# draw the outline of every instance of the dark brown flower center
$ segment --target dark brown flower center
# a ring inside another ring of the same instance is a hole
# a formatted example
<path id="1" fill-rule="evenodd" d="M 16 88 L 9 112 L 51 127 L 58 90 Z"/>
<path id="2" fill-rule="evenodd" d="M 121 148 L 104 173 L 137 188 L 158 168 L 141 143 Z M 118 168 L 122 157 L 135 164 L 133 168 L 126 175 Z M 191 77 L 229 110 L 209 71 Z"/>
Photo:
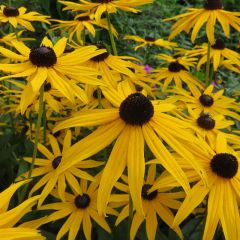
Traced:
<path id="1" fill-rule="evenodd" d="M 59 156 L 55 158 L 52 162 L 52 167 L 55 169 L 58 167 L 61 162 L 62 158 L 63 157 Z"/>
<path id="2" fill-rule="evenodd" d="M 134 125 L 138 125 L 141 126 L 146 123 L 149 122 L 152 117 L 154 113 L 154 108 L 150 100 L 141 93 L 135 93 L 130 95 L 121 103 L 119 111 L 120 117 L 126 124 Z"/>
<path id="3" fill-rule="evenodd" d="M 181 70 L 185 70 L 185 67 L 182 65 L 177 61 L 173 62 L 171 62 L 168 67 L 168 70 L 171 72 L 180 72 Z"/>
<path id="4" fill-rule="evenodd" d="M 200 116 L 197 120 L 197 122 L 198 126 L 206 130 L 212 130 L 215 126 L 215 120 L 208 114 L 204 114 Z"/>
<path id="5" fill-rule="evenodd" d="M 211 47 L 215 49 L 221 50 L 225 49 L 225 44 L 223 40 L 221 39 L 217 39 L 213 45 Z"/>
<path id="6" fill-rule="evenodd" d="M 152 37 L 147 36 L 146 35 L 145 40 L 150 42 L 154 42 L 156 39 Z"/>
<path id="7" fill-rule="evenodd" d="M 144 200 L 149 200 L 149 201 L 154 199 L 156 198 L 158 193 L 157 190 L 154 191 L 150 193 L 148 193 L 149 189 L 153 186 L 149 184 L 144 184 L 143 188 L 142 186 L 142 191 L 141 195 Z"/>
<path id="8" fill-rule="evenodd" d="M 88 207 L 90 203 L 91 200 L 88 194 L 84 193 L 85 194 L 76 196 L 75 201 L 75 206 L 80 209 L 84 209 Z"/>
<path id="9" fill-rule="evenodd" d="M 107 57 L 108 59 L 109 53 L 107 52 L 103 52 L 105 53 L 102 53 L 98 55 L 91 58 L 92 61 L 99 62 L 104 61 Z"/>
<path id="10" fill-rule="evenodd" d="M 237 159 L 234 155 L 227 153 L 218 153 L 220 154 L 216 154 L 212 159 L 210 165 L 213 172 L 219 176 L 225 178 L 230 179 L 234 177 L 237 173 L 238 169 L 238 163 Z"/>
<path id="11" fill-rule="evenodd" d="M 12 6 L 6 6 L 5 8 L 4 6 L 3 13 L 4 15 L 8 17 L 15 17 L 19 15 L 19 11 L 18 8 L 16 8 Z"/>
<path id="12" fill-rule="evenodd" d="M 205 9 L 208 10 L 213 10 L 222 9 L 222 5 L 221 0 L 206 0 L 206 2 L 204 6 Z"/>
<path id="13" fill-rule="evenodd" d="M 213 105 L 214 101 L 213 97 L 209 95 L 205 94 L 202 94 L 199 98 L 200 103 L 205 107 L 209 107 Z"/>
<path id="14" fill-rule="evenodd" d="M 32 63 L 32 64 L 37 66 L 40 67 L 50 67 L 57 63 L 57 58 L 55 53 L 53 49 L 49 47 L 42 46 L 42 47 L 35 48 L 31 50 L 29 57 L 29 59 Z"/>
<path id="15" fill-rule="evenodd" d="M 77 20 L 82 21 L 89 21 L 90 20 L 89 16 L 81 16 L 77 18 Z"/>

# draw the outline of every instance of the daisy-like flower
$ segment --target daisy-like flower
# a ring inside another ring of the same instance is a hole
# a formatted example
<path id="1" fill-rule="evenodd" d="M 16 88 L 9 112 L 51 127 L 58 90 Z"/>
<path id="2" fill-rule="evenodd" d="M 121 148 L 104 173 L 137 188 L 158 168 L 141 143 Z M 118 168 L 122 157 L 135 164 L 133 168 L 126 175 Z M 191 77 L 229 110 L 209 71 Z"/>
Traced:
<path id="1" fill-rule="evenodd" d="M 76 3 L 67 1 L 58 1 L 62 4 L 66 6 L 62 9 L 64 10 L 79 11 L 90 11 L 91 14 L 94 14 L 94 17 L 98 23 L 99 22 L 101 21 L 102 14 L 106 12 L 111 13 L 116 13 L 118 9 L 120 9 L 124 11 L 136 13 L 140 12 L 140 10 L 134 8 L 134 7 L 152 3 L 152 0 L 128 0 L 130 1 L 122 0 L 98 0 L 94 2 L 84 1 L 86 0 L 79 0 L 80 3 Z"/>
<path id="2" fill-rule="evenodd" d="M 151 46 L 154 45 L 163 47 L 168 49 L 172 49 L 173 47 L 177 47 L 177 43 L 167 41 L 160 38 L 161 39 L 156 39 L 153 37 L 146 36 L 145 38 L 142 38 L 138 36 L 126 35 L 124 38 L 124 40 L 132 40 L 141 44 L 137 46 L 134 49 L 135 51 L 139 49 L 140 48 L 147 46 Z"/>
<path id="3" fill-rule="evenodd" d="M 184 31 L 189 33 L 192 28 L 191 41 L 194 42 L 201 27 L 206 23 L 206 32 L 208 39 L 211 44 L 214 44 L 215 40 L 214 34 L 214 30 L 216 22 L 219 22 L 222 27 L 225 36 L 229 38 L 230 34 L 230 25 L 239 32 L 240 30 L 240 17 L 239 19 L 240 13 L 238 12 L 231 12 L 224 10 L 222 5 L 221 0 L 206 0 L 204 7 L 200 9 L 192 8 L 188 8 L 188 12 L 163 20 L 167 21 L 175 19 L 180 19 L 171 27 L 171 33 L 168 39 L 172 39 L 181 32 Z"/>
<path id="4" fill-rule="evenodd" d="M 156 167 L 153 163 L 149 168 L 146 180 L 143 185 L 141 195 L 143 207 L 146 216 L 139 215 L 138 212 L 133 211 L 133 218 L 131 226 L 130 235 L 131 240 L 135 239 L 135 237 L 140 226 L 145 220 L 146 224 L 146 231 L 148 240 L 155 240 L 156 233 L 159 222 L 157 219 L 157 216 L 171 228 L 174 220 L 174 216 L 170 209 L 177 209 L 181 206 L 181 202 L 177 200 L 184 198 L 185 194 L 182 192 L 170 192 L 172 189 L 165 180 L 164 176 L 160 177 L 163 184 L 162 184 L 160 188 L 149 193 L 149 189 L 154 185 L 156 176 Z M 123 207 L 116 221 L 115 225 L 117 225 L 122 221 L 128 217 L 129 211 L 129 190 L 127 181 L 127 177 L 123 175 L 122 178 L 124 183 L 117 182 L 115 187 L 122 192 L 117 194 L 112 194 L 110 198 L 110 206 L 118 205 L 116 207 Z M 182 240 L 183 236 L 179 227 L 177 227 L 173 229 L 178 235 Z"/>
<path id="5" fill-rule="evenodd" d="M 232 125 L 234 125 L 234 121 L 226 120 L 224 116 L 222 115 L 218 115 L 210 116 L 212 115 L 206 112 L 199 115 L 195 114 L 197 113 L 188 108 L 189 112 L 189 116 L 184 116 L 183 121 L 191 123 L 191 128 L 197 136 L 202 138 L 209 143 L 210 146 L 215 146 L 216 142 L 216 137 L 219 132 L 219 130 L 228 128 Z"/>
<path id="6" fill-rule="evenodd" d="M 227 97 L 223 95 L 224 89 L 217 91 L 214 90 L 214 84 L 210 84 L 202 93 L 198 88 L 193 88 L 192 94 L 182 89 L 176 89 L 172 91 L 176 94 L 169 98 L 174 102 L 178 101 L 183 104 L 183 109 L 192 109 L 198 117 L 202 112 L 209 113 L 213 115 L 221 115 L 228 116 L 234 119 L 240 120 L 240 115 L 236 112 L 239 112 L 240 108 L 239 104 L 236 101 L 236 99 Z"/>
<path id="7" fill-rule="evenodd" d="M 71 159 L 64 158 L 66 153 L 71 145 L 71 140 L 72 136 L 70 131 L 68 131 L 63 141 L 63 147 L 62 152 L 56 138 L 49 134 L 48 138 L 52 149 L 52 153 L 45 147 L 39 143 L 38 146 L 38 150 L 47 158 L 36 158 L 32 172 L 31 177 L 37 177 L 42 176 L 38 181 L 33 187 L 30 192 L 30 196 L 39 189 L 43 187 L 42 193 L 38 203 L 38 205 L 41 205 L 45 199 L 56 185 L 57 185 L 60 198 L 64 201 L 65 199 L 65 192 L 67 183 L 74 189 L 77 183 L 77 178 L 83 178 L 94 182 L 94 178 L 84 170 L 80 170 L 83 169 L 91 168 L 101 166 L 103 162 L 99 162 L 92 160 L 88 160 L 82 161 L 68 169 L 68 170 L 60 174 L 59 175 L 58 167 L 62 160 L 67 161 Z M 19 179 L 28 177 L 29 172 L 27 172 L 18 177 Z M 33 159 L 29 157 L 25 157 L 24 161 L 31 163 Z M 80 190 L 79 194 L 82 192 Z"/>
<path id="8" fill-rule="evenodd" d="M 101 74 L 103 79 L 102 80 L 107 83 L 106 84 L 111 86 L 116 89 L 117 85 L 117 82 L 121 80 L 121 78 L 120 74 L 126 75 L 132 79 L 136 78 L 134 72 L 130 70 L 135 68 L 135 64 L 131 62 L 134 61 L 139 61 L 135 58 L 126 56 L 116 56 L 111 54 L 107 52 L 104 46 L 100 43 L 96 44 L 96 45 L 99 50 L 103 50 L 103 53 L 93 57 L 86 62 L 85 65 L 93 69 L 97 69 Z"/>
<path id="9" fill-rule="evenodd" d="M 103 81 L 98 80 L 97 77 L 98 72 L 87 67 L 82 66 L 83 63 L 95 56 L 104 52 L 104 50 L 97 50 L 96 46 L 86 46 L 70 53 L 64 53 L 67 41 L 67 38 L 62 38 L 53 46 L 52 42 L 45 36 L 40 47 L 30 49 L 23 42 L 13 41 L 12 43 L 16 49 L 21 54 L 17 54 L 0 46 L 0 53 L 6 57 L 16 61 L 20 61 L 22 63 L 0 64 L 0 70 L 8 73 L 12 73 L 14 74 L 2 77 L 0 79 L 5 79 L 22 77 L 26 77 L 34 92 L 38 92 L 40 88 L 45 81 L 50 82 L 52 86 L 60 92 L 71 101 L 74 102 L 74 98 L 75 86 L 73 87 L 69 79 L 74 79 L 79 82 L 97 85 L 104 85 Z"/>
<path id="10" fill-rule="evenodd" d="M 30 31 L 35 31 L 34 27 L 32 26 L 31 22 L 40 22 L 50 24 L 50 23 L 47 19 L 50 17 L 39 14 L 38 12 L 30 12 L 26 13 L 27 9 L 24 7 L 17 8 L 12 6 L 7 6 L 1 5 L 0 8 L 0 21 L 1 23 L 5 23 L 9 22 L 14 28 L 17 28 L 18 25 L 20 25 Z"/>
<path id="11" fill-rule="evenodd" d="M 21 37 L 21 36 L 24 31 L 20 31 L 16 34 L 14 33 L 10 33 L 3 36 L 2 37 L 0 33 L 0 43 L 3 44 L 7 45 L 12 47 L 13 45 L 11 43 L 12 41 L 17 40 L 17 38 L 21 41 L 31 41 L 35 39 L 31 38 Z"/>
<path id="12" fill-rule="evenodd" d="M 30 240 L 34 239 L 39 240 L 43 240 L 45 239 L 37 230 L 25 227 L 17 226 L 19 227 L 14 227 L 19 220 L 26 214 L 31 211 L 32 206 L 35 205 L 37 200 L 38 200 L 39 196 L 34 197 L 30 198 L 23 202 L 21 204 L 10 210 L 7 210 L 10 202 L 11 198 L 17 189 L 18 189 L 23 185 L 30 181 L 26 180 L 13 184 L 5 190 L 4 191 L 0 193 L 0 197 L 1 201 L 0 206 L 0 239 L 3 240 Z"/>
<path id="13" fill-rule="evenodd" d="M 192 134 L 188 134 L 182 121 L 165 113 L 171 112 L 175 106 L 164 101 L 151 101 L 141 93 L 137 92 L 133 92 L 126 82 L 121 82 L 118 86 L 118 91 L 111 89 L 104 89 L 103 94 L 115 108 L 107 109 L 98 109 L 85 111 L 71 118 L 60 123 L 55 127 L 54 131 L 75 126 L 83 126 L 87 127 L 101 125 L 98 129 L 74 145 L 72 147 L 67 154 L 70 161 L 66 161 L 61 167 L 63 171 L 76 164 L 80 161 L 79 152 L 85 152 L 87 157 L 96 153 L 117 139 L 102 174 L 99 190 L 98 203 L 99 214 L 104 214 L 113 186 L 121 176 L 127 165 L 130 193 L 134 204 L 139 214 L 144 215 L 141 197 L 141 188 L 143 184 L 145 171 L 144 146 L 145 142 L 163 167 L 169 171 L 180 183 L 187 192 L 189 188 L 187 179 L 168 149 L 162 142 L 163 139 L 169 146 L 177 151 L 182 156 L 190 160 L 189 164 L 193 165 L 200 175 L 204 178 L 204 172 L 199 169 L 198 164 L 184 147 L 180 144 L 181 138 L 187 141 L 196 142 L 195 138 Z"/>
<path id="14" fill-rule="evenodd" d="M 204 151 L 196 151 L 195 154 L 199 162 L 204 168 L 206 170 L 209 181 L 208 188 L 199 178 L 198 180 L 184 200 L 175 217 L 174 221 L 174 225 L 178 226 L 200 203 L 204 201 L 205 197 L 208 196 L 207 201 L 207 217 L 203 236 L 202 240 L 209 240 L 213 239 L 218 223 L 220 220 L 225 239 L 239 239 L 240 235 L 240 220 L 238 202 L 240 195 L 240 179 L 239 162 L 240 152 L 236 152 L 228 146 L 224 134 L 220 133 L 217 137 L 215 149 L 210 149 L 206 152 L 206 142 L 204 142 L 200 145 Z M 158 185 L 158 184 L 151 190 L 157 189 Z M 184 172 L 188 175 L 188 171 Z"/>
<path id="15" fill-rule="evenodd" d="M 201 89 L 203 87 L 201 82 L 188 71 L 191 67 L 195 65 L 196 58 L 189 58 L 186 56 L 178 56 L 174 57 L 163 54 L 160 54 L 158 57 L 168 62 L 169 63 L 167 68 L 165 67 L 157 69 L 152 72 L 156 73 L 154 75 L 156 80 L 159 81 L 163 81 L 163 90 L 164 92 L 173 80 L 178 88 L 182 88 L 182 84 L 185 83 L 189 88 L 192 92 L 192 88 L 197 86 Z"/>
<path id="16" fill-rule="evenodd" d="M 222 65 L 224 60 L 229 60 L 232 65 L 240 65 L 240 57 L 239 53 L 227 48 L 223 40 L 219 38 L 219 40 L 218 38 L 212 46 L 211 44 L 210 56 L 210 60 L 213 64 L 214 71 L 218 71 L 216 70 Z M 207 62 L 208 47 L 209 46 L 205 43 L 200 46 L 198 46 L 193 49 L 188 51 L 189 56 L 195 57 L 197 56 L 201 56 L 197 65 L 197 70 L 199 70 L 202 65 Z"/>
<path id="17" fill-rule="evenodd" d="M 99 177 L 96 177 L 96 181 L 91 183 L 88 187 L 88 182 L 85 180 L 80 180 L 82 181 L 75 186 L 79 188 L 78 192 L 76 188 L 72 188 L 73 193 L 66 193 L 66 202 L 61 202 L 53 203 L 41 206 L 40 210 L 56 210 L 55 212 L 50 214 L 46 220 L 46 222 L 50 222 L 67 217 L 67 219 L 64 223 L 56 236 L 56 240 L 60 240 L 69 230 L 68 240 L 75 240 L 78 232 L 82 225 L 84 235 L 87 240 L 91 240 L 92 220 L 100 226 L 110 234 L 111 230 L 106 221 L 104 217 L 99 215 L 97 211 L 97 196 L 99 180 Z M 116 211 L 108 207 L 108 214 L 117 215 Z M 59 199 L 59 195 L 53 190 L 53 196 Z M 78 194 L 81 188 L 82 194 Z"/>
<path id="18" fill-rule="evenodd" d="M 79 43 L 82 43 L 82 34 L 84 30 L 87 30 L 91 35 L 95 37 L 96 32 L 95 27 L 96 26 L 103 28 L 108 29 L 107 22 L 105 19 L 101 19 L 100 22 L 96 22 L 96 20 L 90 18 L 89 14 L 88 13 L 84 13 L 75 17 L 74 20 L 65 21 L 61 20 L 50 20 L 59 23 L 51 27 L 51 31 L 58 29 L 59 29 L 64 32 L 68 32 L 70 43 L 72 40 L 73 42 L 75 35 Z M 111 29 L 113 33 L 114 36 L 117 36 L 117 32 L 115 28 L 111 25 Z"/>

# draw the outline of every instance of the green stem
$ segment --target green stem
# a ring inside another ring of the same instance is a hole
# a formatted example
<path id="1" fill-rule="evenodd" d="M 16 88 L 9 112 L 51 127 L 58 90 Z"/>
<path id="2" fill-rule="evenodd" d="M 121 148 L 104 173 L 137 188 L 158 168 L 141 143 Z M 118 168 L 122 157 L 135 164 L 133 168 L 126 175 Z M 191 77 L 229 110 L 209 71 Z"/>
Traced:
<path id="1" fill-rule="evenodd" d="M 108 31 L 109 35 L 112 48 L 113 52 L 113 55 L 118 55 L 118 54 L 114 38 L 112 31 L 112 28 L 109 14 L 110 13 L 106 12 L 106 16 L 108 25 Z"/>
<path id="2" fill-rule="evenodd" d="M 208 42 L 208 46 L 207 57 L 206 70 L 205 81 L 206 87 L 209 85 L 210 81 L 210 56 L 211 46 L 210 42 Z"/>
<path id="3" fill-rule="evenodd" d="M 30 179 L 32 174 L 33 169 L 34 167 L 37 154 L 37 150 L 39 139 L 40 133 L 40 129 L 42 121 L 43 110 L 44 104 L 44 85 L 43 83 L 40 89 L 39 105 L 38 114 L 36 129 L 36 131 L 34 147 L 32 160 L 28 174 L 27 179 Z M 28 184 L 25 184 L 20 198 L 20 202 L 22 202 L 26 194 L 28 188 Z"/>
<path id="4" fill-rule="evenodd" d="M 130 193 L 129 194 L 129 210 L 128 225 L 128 240 L 130 240 L 131 225 L 132 224 L 133 216 L 133 204 L 132 199 Z"/>
<path id="5" fill-rule="evenodd" d="M 46 144 L 46 140 L 47 130 L 47 124 L 46 109 L 46 105 L 44 101 L 43 106 L 43 114 L 42 118 L 43 122 L 43 140 L 44 144 Z"/>

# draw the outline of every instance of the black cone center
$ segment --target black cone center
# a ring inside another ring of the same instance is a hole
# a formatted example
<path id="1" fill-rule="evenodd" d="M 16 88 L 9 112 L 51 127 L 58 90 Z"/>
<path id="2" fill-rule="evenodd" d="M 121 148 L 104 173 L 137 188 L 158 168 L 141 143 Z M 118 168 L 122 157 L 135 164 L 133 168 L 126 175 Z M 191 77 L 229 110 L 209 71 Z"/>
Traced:
<path id="1" fill-rule="evenodd" d="M 214 101 L 213 97 L 209 95 L 205 94 L 202 94 L 199 98 L 200 103 L 205 107 L 209 107 L 213 105 Z"/>
<path id="2" fill-rule="evenodd" d="M 119 111 L 120 117 L 125 123 L 132 125 L 137 125 L 141 126 L 149 121 L 152 117 L 154 113 L 154 108 L 150 100 L 141 93 L 135 93 L 130 95 L 121 103 Z"/>
<path id="3" fill-rule="evenodd" d="M 77 208 L 82 209 L 84 209 L 88 207 L 90 203 L 91 200 L 90 199 L 89 195 L 85 193 L 82 195 L 80 195 L 76 196 L 75 200 L 75 204 Z"/>
<path id="4" fill-rule="evenodd" d="M 32 64 L 37 66 L 40 67 L 50 67 L 57 63 L 57 58 L 55 53 L 53 49 L 49 47 L 42 46 L 42 47 L 35 48 L 31 50 L 29 57 L 29 59 L 32 63 Z"/>
<path id="5" fill-rule="evenodd" d="M 6 6 L 5 8 L 4 6 L 3 13 L 4 15 L 8 17 L 15 17 L 19 15 L 19 11 L 18 8 L 17 8 L 10 6 Z"/>
<path id="6" fill-rule="evenodd" d="M 197 120 L 197 122 L 198 126 L 206 130 L 212 130 L 215 126 L 215 120 L 208 114 L 204 114 L 200 116 Z"/>
<path id="7" fill-rule="evenodd" d="M 238 169 L 238 163 L 237 159 L 234 155 L 226 153 L 218 153 L 220 154 L 216 154 L 212 159 L 210 164 L 212 171 L 218 175 L 218 176 L 229 179 L 233 178 L 237 173 Z"/>
<path id="8" fill-rule="evenodd" d="M 153 186 L 149 184 L 144 184 L 143 188 L 142 186 L 142 191 L 141 195 L 144 200 L 152 200 L 156 198 L 158 193 L 157 190 L 154 191 L 148 194 L 148 190 Z"/>

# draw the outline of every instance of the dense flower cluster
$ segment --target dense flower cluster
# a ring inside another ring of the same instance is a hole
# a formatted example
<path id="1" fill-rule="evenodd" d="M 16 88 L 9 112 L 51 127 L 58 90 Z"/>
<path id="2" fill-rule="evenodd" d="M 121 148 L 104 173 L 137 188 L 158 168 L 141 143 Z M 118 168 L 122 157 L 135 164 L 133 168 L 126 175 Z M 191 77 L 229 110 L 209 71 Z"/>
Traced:
<path id="1" fill-rule="evenodd" d="M 63 11 L 67 10 L 71 12 L 72 20 L 51 19 L 36 12 L 27 12 L 27 8 L 0 5 L 0 22 L 11 25 L 10 29 L 15 28 L 15 33 L 10 32 L 0 39 L 0 47 L 1 115 L 10 116 L 10 121 L 1 127 L 2 134 L 6 133 L 8 124 L 12 126 L 12 130 L 29 139 L 33 144 L 32 156 L 25 154 L 19 164 L 24 163 L 26 167 L 16 177 L 13 184 L 0 193 L 0 240 L 46 239 L 40 231 L 47 225 L 58 220 L 62 223 L 56 234 L 56 239 L 63 239 L 67 233 L 69 240 L 79 239 L 84 235 L 87 240 L 93 239 L 92 232 L 96 225 L 101 227 L 110 234 L 112 230 L 107 216 L 115 220 L 116 226 L 125 220 L 129 222 L 129 239 L 135 239 L 142 223 L 146 225 L 146 235 L 149 240 L 155 240 L 159 222 L 161 221 L 175 232 L 179 239 L 185 239 L 180 224 L 193 213 L 202 217 L 204 223 L 202 240 L 212 240 L 218 226 L 221 226 L 225 239 L 240 240 L 240 217 L 239 213 L 240 185 L 240 136 L 235 123 L 240 120 L 240 104 L 236 99 L 225 95 L 224 89 L 216 88 L 218 70 L 223 67 L 239 75 L 240 54 L 230 49 L 222 39 L 216 37 L 215 25 L 219 22 L 226 36 L 230 35 L 230 26 L 240 31 L 240 13 L 224 11 L 220 0 L 207 0 L 202 9 L 190 8 L 187 12 L 166 20 L 179 19 L 173 26 L 168 41 L 160 38 L 125 35 L 124 40 L 140 43 L 134 50 L 156 47 L 162 51 L 155 57 L 162 60 L 164 65 L 154 69 L 137 58 L 129 56 L 119 56 L 114 38 L 119 35 L 111 22 L 110 16 L 120 10 L 135 13 L 141 11 L 134 7 L 150 3 L 152 0 L 102 0 L 92 1 L 82 0 L 72 2 L 62 0 L 58 3 L 64 5 Z M 182 44 L 169 41 L 183 31 L 188 33 L 192 30 L 191 40 L 194 42 L 200 29 L 205 23 L 208 42 L 189 49 L 180 48 Z M 44 37 L 39 45 L 27 43 L 35 39 L 22 37 L 24 28 L 30 31 L 36 30 L 31 24 L 36 21 L 50 24 L 49 35 Z M 97 29 L 108 31 L 112 49 L 108 48 L 103 42 L 87 41 L 95 38 Z M 10 199 L 18 189 L 18 201 L 13 208 L 9 209 Z M 206 71 L 205 79 L 198 79 L 197 71 Z M 167 54 L 163 49 L 170 49 L 172 54 Z M 58 30 L 58 38 L 52 36 Z M 32 218 L 23 218 L 27 213 Z"/>

